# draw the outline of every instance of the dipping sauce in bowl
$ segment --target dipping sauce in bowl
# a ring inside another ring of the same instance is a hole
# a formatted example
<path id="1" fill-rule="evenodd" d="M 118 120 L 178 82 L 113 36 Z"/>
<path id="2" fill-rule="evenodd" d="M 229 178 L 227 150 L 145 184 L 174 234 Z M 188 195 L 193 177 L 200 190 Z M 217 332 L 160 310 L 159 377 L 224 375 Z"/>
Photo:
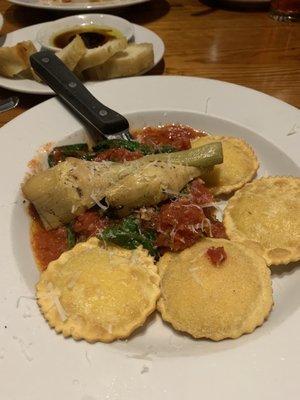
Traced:
<path id="1" fill-rule="evenodd" d="M 134 35 L 134 26 L 128 21 L 119 17 L 107 14 L 84 14 L 82 15 L 78 15 L 66 17 L 61 19 L 43 24 L 37 33 L 36 38 L 42 48 L 50 50 L 55 52 L 60 50 L 65 47 L 75 38 L 76 34 L 80 35 L 88 49 L 93 49 L 98 47 L 115 38 L 125 37 L 129 42 Z"/>
<path id="2" fill-rule="evenodd" d="M 123 37 L 122 33 L 116 29 L 108 27 L 93 25 L 83 25 L 81 26 L 73 27 L 61 32 L 55 33 L 51 39 L 51 44 L 56 47 L 61 49 L 67 46 L 76 36 L 76 35 L 80 35 L 86 47 L 86 48 L 90 49 L 98 47 L 103 45 L 109 41 L 115 38 L 119 38 Z"/>

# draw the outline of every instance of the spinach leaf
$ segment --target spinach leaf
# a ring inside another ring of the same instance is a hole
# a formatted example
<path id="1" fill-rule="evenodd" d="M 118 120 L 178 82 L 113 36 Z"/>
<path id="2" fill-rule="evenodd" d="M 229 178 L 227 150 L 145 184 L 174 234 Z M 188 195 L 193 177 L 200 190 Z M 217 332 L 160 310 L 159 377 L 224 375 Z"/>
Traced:
<path id="1" fill-rule="evenodd" d="M 65 160 L 68 156 L 69 157 L 83 158 L 89 151 L 88 145 L 85 143 L 76 143 L 78 144 L 67 145 L 54 147 L 52 151 L 49 153 L 48 157 L 48 161 L 49 167 L 53 167 L 54 166 L 60 162 Z"/>
<path id="2" fill-rule="evenodd" d="M 155 242 L 156 236 L 154 231 L 146 231 L 142 232 L 140 226 L 139 220 L 132 216 L 130 216 L 122 221 L 120 224 L 108 227 L 102 232 L 102 238 L 106 241 L 114 243 L 122 247 L 129 249 L 134 249 L 141 245 L 148 250 L 151 255 L 156 255 L 157 251 L 155 246 Z"/>
<path id="3" fill-rule="evenodd" d="M 97 145 L 93 147 L 93 151 L 97 152 L 101 152 L 106 150 L 109 149 L 122 148 L 133 152 L 134 151 L 141 151 L 145 156 L 145 154 L 149 154 L 150 149 L 149 146 L 147 146 L 143 145 L 136 141 L 131 140 L 129 141 L 122 139 L 114 139 L 110 140 L 104 140 L 98 143 L 97 144 Z"/>
<path id="4" fill-rule="evenodd" d="M 131 151 L 140 151 L 144 155 L 154 154 L 161 153 L 168 153 L 176 151 L 172 146 L 155 146 L 157 147 L 142 144 L 137 141 L 131 140 L 129 141 L 121 139 L 113 139 L 111 140 L 104 140 L 100 142 L 92 148 L 94 152 L 100 152 L 104 151 L 108 149 L 118 148 L 122 148 Z"/>
<path id="5" fill-rule="evenodd" d="M 68 225 L 67 227 L 66 225 L 67 233 L 67 241 L 68 249 L 70 249 L 74 247 L 76 243 L 76 239 L 75 234 L 72 228 Z"/>

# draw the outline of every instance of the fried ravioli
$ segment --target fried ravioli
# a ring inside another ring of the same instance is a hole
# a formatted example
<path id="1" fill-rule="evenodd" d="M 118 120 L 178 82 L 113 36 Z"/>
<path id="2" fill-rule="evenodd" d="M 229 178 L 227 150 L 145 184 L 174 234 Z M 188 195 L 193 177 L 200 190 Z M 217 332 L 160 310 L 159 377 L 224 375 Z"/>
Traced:
<path id="1" fill-rule="evenodd" d="M 242 244 L 233 242 L 223 239 L 207 239 L 202 240 L 190 248 L 185 250 L 179 254 L 166 253 L 158 263 L 161 280 L 161 296 L 158 304 L 158 308 L 164 320 L 170 323 L 177 330 L 189 333 L 195 338 L 207 338 L 217 341 L 227 338 L 237 338 L 246 333 L 250 333 L 264 322 L 271 310 L 273 303 L 270 273 L 263 258 Z M 207 254 L 207 250 L 212 247 L 223 247 L 226 253 L 226 259 L 219 265 L 214 265 Z"/>
<path id="2" fill-rule="evenodd" d="M 126 338 L 136 329 L 143 324 L 148 316 L 155 310 L 157 300 L 160 294 L 159 285 L 159 277 L 152 259 L 142 247 L 132 251 L 116 247 L 101 247 L 99 239 L 93 238 L 86 242 L 78 244 L 71 250 L 62 254 L 59 259 L 50 263 L 47 270 L 43 272 L 37 287 L 37 295 L 38 303 L 45 318 L 51 327 L 66 337 L 72 336 L 76 340 L 84 339 L 91 343 L 96 341 L 109 342 L 121 338 Z"/>
<path id="3" fill-rule="evenodd" d="M 259 179 L 247 185 L 236 193 L 229 201 L 224 213 L 224 223 L 227 235 L 232 240 L 243 242 L 254 249 L 265 258 L 268 265 L 273 265 L 286 264 L 300 259 L 300 178 L 292 177 L 269 177 Z"/>
<path id="4" fill-rule="evenodd" d="M 223 149 L 223 163 L 214 167 L 212 171 L 206 173 L 201 176 L 214 195 L 228 194 L 240 188 L 253 179 L 258 169 L 259 165 L 257 158 L 252 149 L 244 140 L 240 138 L 220 136 L 205 136 L 197 139 L 192 142 L 192 147 L 198 147 L 208 143 L 221 142 Z"/>

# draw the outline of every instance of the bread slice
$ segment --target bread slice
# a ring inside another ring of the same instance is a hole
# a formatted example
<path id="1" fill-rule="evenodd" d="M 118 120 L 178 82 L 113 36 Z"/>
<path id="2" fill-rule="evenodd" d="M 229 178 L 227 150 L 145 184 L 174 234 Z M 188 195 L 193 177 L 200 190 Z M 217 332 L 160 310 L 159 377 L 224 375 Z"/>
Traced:
<path id="1" fill-rule="evenodd" d="M 29 57 L 34 53 L 38 51 L 30 39 L 29 41 L 24 41 L 19 43 L 14 46 L 10 47 L 4 47 L 0 48 L 0 75 L 10 78 L 12 78 L 17 75 L 23 71 L 27 70 L 31 68 Z"/>
<path id="2" fill-rule="evenodd" d="M 149 43 L 143 43 L 139 44 L 129 44 L 126 49 L 116 54 L 107 61 L 101 65 L 90 68 L 84 71 L 84 78 L 92 80 L 102 80 L 135 75 L 139 74 L 151 68 L 154 63 L 154 58 L 153 45 Z"/>
<path id="3" fill-rule="evenodd" d="M 86 48 L 82 39 L 80 35 L 76 35 L 76 37 L 65 47 L 61 50 L 56 53 L 56 56 L 72 71 L 74 70 L 78 63 L 81 58 L 86 54 L 87 48 Z"/>
<path id="4" fill-rule="evenodd" d="M 125 49 L 127 45 L 127 41 L 125 37 L 113 39 L 109 41 L 103 45 L 96 48 L 91 49 L 87 49 L 86 53 L 80 60 L 77 65 L 75 69 L 75 73 L 79 75 L 83 71 L 89 68 L 95 67 L 100 65 L 104 63 L 115 54 Z"/>

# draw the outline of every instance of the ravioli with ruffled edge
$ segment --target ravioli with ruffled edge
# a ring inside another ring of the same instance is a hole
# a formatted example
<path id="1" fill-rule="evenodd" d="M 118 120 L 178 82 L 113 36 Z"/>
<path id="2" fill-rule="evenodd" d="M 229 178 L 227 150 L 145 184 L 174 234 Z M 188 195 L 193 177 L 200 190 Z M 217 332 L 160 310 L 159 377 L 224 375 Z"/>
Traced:
<path id="1" fill-rule="evenodd" d="M 57 333 L 62 333 L 66 337 L 72 336 L 76 340 L 84 339 L 89 342 L 110 342 L 116 339 L 127 338 L 134 330 L 143 325 L 147 318 L 156 308 L 156 303 L 160 293 L 157 269 L 152 258 L 145 250 L 140 247 L 134 250 L 128 250 L 114 246 L 109 246 L 105 248 L 97 238 L 91 238 L 87 242 L 78 244 L 71 250 L 62 254 L 57 260 L 50 263 L 47 270 L 43 272 L 37 285 L 37 300 L 44 317 Z"/>
<path id="2" fill-rule="evenodd" d="M 250 333 L 257 327 L 261 325 L 270 313 L 273 303 L 272 290 L 270 272 L 263 258 L 242 244 L 223 239 L 212 239 L 206 238 L 178 254 L 166 253 L 160 260 L 158 264 L 161 281 L 161 296 L 158 302 L 158 308 L 164 320 L 170 323 L 177 330 L 188 333 L 195 338 L 207 338 L 217 341 L 227 338 L 237 338 L 246 333 Z M 223 247 L 228 257 L 219 265 L 214 265 L 207 254 L 207 250 L 211 247 Z"/>
<path id="3" fill-rule="evenodd" d="M 285 264 L 296 261 L 300 259 L 300 178 L 294 177 L 269 177 L 260 179 L 248 184 L 236 193 L 229 201 L 225 209 L 223 222 L 228 236 L 231 240 L 242 242 L 251 247 L 259 254 L 263 256 L 269 266 L 274 265 Z"/>
<path id="4" fill-rule="evenodd" d="M 214 195 L 228 194 L 240 188 L 250 181 L 254 178 L 259 167 L 259 163 L 253 150 L 247 142 L 240 138 L 225 136 L 208 135 L 208 136 L 201 137 L 191 142 L 193 148 L 214 142 L 221 142 L 223 150 L 223 163 L 215 166 L 212 170 L 204 173 L 201 177 L 205 182 L 206 186 L 211 190 Z"/>

